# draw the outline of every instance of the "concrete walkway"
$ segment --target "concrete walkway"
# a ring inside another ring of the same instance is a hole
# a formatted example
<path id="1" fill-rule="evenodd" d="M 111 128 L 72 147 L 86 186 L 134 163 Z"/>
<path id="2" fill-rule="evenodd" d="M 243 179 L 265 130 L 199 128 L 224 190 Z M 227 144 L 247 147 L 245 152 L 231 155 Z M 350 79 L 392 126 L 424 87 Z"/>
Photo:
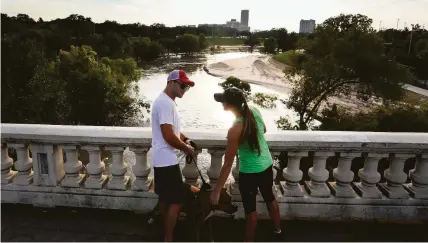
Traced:
<path id="1" fill-rule="evenodd" d="M 162 241 L 160 228 L 157 224 L 149 225 L 146 215 L 126 211 L 93 209 L 59 208 L 42 209 L 35 208 L 30 205 L 17 205 L 1 204 L 1 224 L 2 230 L 1 241 L 95 241 Z M 257 241 L 386 241 L 426 241 L 428 237 L 428 223 L 419 221 L 406 221 L 382 222 L 377 220 L 369 221 L 335 221 L 301 220 L 283 220 L 282 225 L 284 233 L 280 240 L 271 237 L 271 222 L 267 220 L 259 220 L 257 232 Z M 243 241 L 244 221 L 221 218 L 214 218 L 212 228 L 214 241 Z M 176 229 L 176 241 L 193 241 L 184 221 L 180 221 Z M 202 234 L 200 241 L 208 241 L 207 234 Z"/>

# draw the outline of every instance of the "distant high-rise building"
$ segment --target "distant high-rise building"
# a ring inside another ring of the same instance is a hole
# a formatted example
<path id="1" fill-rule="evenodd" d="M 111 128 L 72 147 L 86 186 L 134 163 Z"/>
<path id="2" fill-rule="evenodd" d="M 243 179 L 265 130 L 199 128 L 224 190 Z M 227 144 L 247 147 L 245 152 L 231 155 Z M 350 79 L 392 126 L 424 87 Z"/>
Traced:
<path id="1" fill-rule="evenodd" d="M 249 10 L 241 10 L 241 25 L 245 26 L 246 27 L 250 26 L 249 25 Z"/>
<path id="2" fill-rule="evenodd" d="M 299 33 L 304 33 L 306 34 L 313 33 L 315 28 L 315 20 L 312 19 L 308 20 L 303 20 L 303 18 L 300 22 L 300 28 Z"/>

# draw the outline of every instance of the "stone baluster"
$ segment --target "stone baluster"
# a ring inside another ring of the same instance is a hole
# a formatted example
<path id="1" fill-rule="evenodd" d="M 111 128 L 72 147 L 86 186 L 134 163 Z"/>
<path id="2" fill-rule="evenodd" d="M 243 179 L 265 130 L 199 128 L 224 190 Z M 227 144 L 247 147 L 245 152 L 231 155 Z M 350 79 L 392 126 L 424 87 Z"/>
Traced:
<path id="1" fill-rule="evenodd" d="M 326 168 L 326 163 L 328 158 L 333 156 L 336 154 L 333 152 L 315 152 L 313 164 L 313 167 L 310 168 L 308 172 L 309 176 L 312 179 L 308 182 L 307 180 L 305 183 L 310 195 L 313 197 L 330 197 L 331 193 L 326 183 L 330 174 Z"/>
<path id="2" fill-rule="evenodd" d="M 380 159 L 388 157 L 388 154 L 369 153 L 365 159 L 364 166 L 363 168 L 359 170 L 358 174 L 362 182 L 355 183 L 357 192 L 359 193 L 361 197 L 366 198 L 380 198 L 383 196 L 379 190 L 376 185 L 380 180 L 381 176 L 379 172 L 377 172 L 378 164 Z"/>
<path id="3" fill-rule="evenodd" d="M 281 153 L 280 151 L 273 151 L 271 152 L 272 158 L 273 159 L 275 157 L 279 157 Z M 273 179 L 274 181 L 277 177 L 277 173 L 276 169 L 272 168 L 273 174 Z"/>
<path id="4" fill-rule="evenodd" d="M 353 198 L 357 196 L 355 192 L 352 188 L 350 184 L 354 178 L 354 174 L 351 170 L 352 162 L 353 159 L 361 156 L 361 153 L 341 153 L 339 159 L 338 163 L 338 167 L 333 170 L 333 177 L 335 178 L 336 182 L 330 182 L 329 184 L 332 191 L 335 196 L 341 198 Z"/>
<path id="5" fill-rule="evenodd" d="M 29 185 L 33 182 L 32 159 L 29 155 L 29 146 L 26 144 L 8 144 L 17 151 L 17 160 L 14 165 L 14 166 L 18 173 L 17 174 L 13 181 L 14 184 L 19 185 Z"/>
<path id="6" fill-rule="evenodd" d="M 92 189 L 102 189 L 108 178 L 107 175 L 102 174 L 105 170 L 105 164 L 101 159 L 100 149 L 99 146 L 89 145 L 87 145 L 82 147 L 82 149 L 87 151 L 89 155 L 89 163 L 87 166 L 87 171 L 89 175 L 88 179 L 85 182 L 85 188 Z"/>
<path id="7" fill-rule="evenodd" d="M 73 145 L 62 146 L 63 150 L 64 149 L 66 156 L 66 163 L 64 164 L 65 176 L 63 180 L 61 182 L 61 187 L 78 188 L 83 183 L 86 177 L 86 174 L 81 174 L 79 173 L 83 167 L 82 162 L 78 160 L 78 158 L 77 147 Z"/>
<path id="8" fill-rule="evenodd" d="M 232 175 L 234 179 L 234 181 L 231 185 L 231 194 L 234 195 L 240 195 L 239 184 L 239 166 L 240 160 L 238 155 L 236 155 L 235 158 L 236 158 L 235 165 L 232 169 Z"/>
<path id="9" fill-rule="evenodd" d="M 285 183 L 281 181 L 284 191 L 284 197 L 303 197 L 304 193 L 299 183 L 302 179 L 304 173 L 299 169 L 300 165 L 300 162 L 303 157 L 307 156 L 307 152 L 288 152 L 288 162 L 287 166 L 283 171 L 283 175 L 285 179 Z"/>
<path id="10" fill-rule="evenodd" d="M 139 191 L 147 191 L 150 189 L 150 185 L 151 181 L 149 178 L 149 174 L 150 174 L 152 168 L 150 164 L 148 163 L 147 154 L 150 149 L 151 148 L 145 147 L 130 147 L 129 149 L 135 153 L 136 162 L 132 169 L 134 176 L 135 174 L 135 179 L 132 184 L 132 190 Z"/>
<path id="11" fill-rule="evenodd" d="M 9 157 L 8 152 L 8 148 L 6 143 L 3 143 L 1 147 L 2 151 L 1 166 L 1 184 L 8 184 L 12 182 L 17 173 L 16 171 L 12 171 L 11 169 L 13 165 L 13 159 Z"/>
<path id="12" fill-rule="evenodd" d="M 196 186 L 199 184 L 199 180 L 198 180 L 200 176 L 198 170 L 198 169 L 193 161 L 190 163 L 185 163 L 185 164 L 182 170 L 182 173 L 185 179 L 185 182 L 192 185 Z M 196 150 L 195 151 L 194 157 L 196 162 L 197 164 L 198 162 L 198 155 L 203 151 L 200 149 Z"/>
<path id="13" fill-rule="evenodd" d="M 407 179 L 407 175 L 404 171 L 405 161 L 413 155 L 410 154 L 396 154 L 390 158 L 390 164 L 389 168 L 384 171 L 384 176 L 387 182 L 379 185 L 381 190 L 390 198 L 408 198 L 409 196 L 408 192 L 404 188 L 403 186 Z"/>
<path id="14" fill-rule="evenodd" d="M 208 152 L 211 156 L 211 162 L 209 170 L 207 172 L 208 178 L 209 176 L 209 182 L 213 189 L 219 178 L 222 166 L 223 161 L 222 161 L 224 153 L 224 150 L 219 150 L 209 149 Z"/>
<path id="15" fill-rule="evenodd" d="M 107 182 L 107 187 L 108 189 L 117 190 L 126 190 L 129 180 L 129 176 L 124 176 L 127 171 L 128 164 L 123 161 L 123 153 L 125 149 L 123 146 L 107 146 L 109 147 L 104 148 L 112 153 L 112 158 L 113 162 L 112 163 L 110 173 L 111 171 L 112 176 L 108 183 Z"/>
<path id="16" fill-rule="evenodd" d="M 60 184 L 65 175 L 64 166 L 63 156 L 63 152 L 61 147 L 48 144 L 31 144 L 30 147 L 32 152 L 33 164 L 34 175 L 33 176 L 33 185 L 46 186 L 56 186 Z"/>
<path id="17" fill-rule="evenodd" d="M 407 185 L 406 186 L 406 187 L 409 191 L 411 196 L 415 198 L 422 199 L 428 199 L 428 153 L 425 153 L 418 156 L 416 163 L 415 168 L 410 171 L 409 174 L 412 181 Z"/>

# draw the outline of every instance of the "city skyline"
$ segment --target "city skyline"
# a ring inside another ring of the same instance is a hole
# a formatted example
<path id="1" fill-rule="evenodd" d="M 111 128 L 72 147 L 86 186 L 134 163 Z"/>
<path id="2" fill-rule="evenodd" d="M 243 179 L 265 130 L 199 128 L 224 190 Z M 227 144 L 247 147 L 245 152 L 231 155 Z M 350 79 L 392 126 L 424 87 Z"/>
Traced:
<path id="1" fill-rule="evenodd" d="M 193 0 L 160 0 L 156 1 L 146 0 L 75 0 L 71 1 L 65 0 L 43 0 L 42 4 L 36 0 L 1 0 L 1 12 L 10 15 L 21 13 L 27 14 L 36 20 L 40 17 L 46 20 L 67 17 L 71 14 L 77 14 L 89 17 L 95 22 L 99 23 L 108 20 L 116 21 L 120 23 L 141 23 L 147 25 L 155 23 L 161 23 L 167 26 L 188 25 L 195 25 L 207 23 L 224 23 L 228 20 L 233 19 L 240 20 L 241 10 L 249 10 L 250 14 L 249 23 L 251 30 L 268 30 L 272 28 L 285 28 L 290 31 L 299 32 L 299 24 L 301 19 L 314 19 L 318 25 L 326 19 L 343 13 L 348 14 L 363 14 L 373 19 L 373 27 L 379 29 L 380 20 L 382 28 L 396 28 L 399 18 L 399 29 L 403 29 L 405 22 L 408 28 L 412 24 L 418 23 L 422 26 L 428 27 L 428 20 L 425 16 L 425 12 L 428 7 L 428 0 L 379 0 L 375 2 L 367 0 L 354 1 L 350 0 L 336 0 L 320 1 L 312 0 L 297 2 L 285 0 L 278 1 L 268 0 L 261 2 L 237 0 L 233 1 L 218 0 L 215 5 L 201 5 L 199 1 Z"/>

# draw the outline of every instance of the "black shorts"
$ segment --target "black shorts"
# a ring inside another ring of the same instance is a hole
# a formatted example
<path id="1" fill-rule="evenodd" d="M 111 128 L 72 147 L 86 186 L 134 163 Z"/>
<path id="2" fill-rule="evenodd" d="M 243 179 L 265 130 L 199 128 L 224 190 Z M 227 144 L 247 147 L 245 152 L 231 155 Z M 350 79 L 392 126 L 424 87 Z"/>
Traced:
<path id="1" fill-rule="evenodd" d="M 239 188 L 244 208 L 246 214 L 252 213 L 252 212 L 256 211 L 256 197 L 258 193 L 259 188 L 265 202 L 268 203 L 272 202 L 275 198 L 272 191 L 273 185 L 273 175 L 272 166 L 270 166 L 265 170 L 258 173 L 245 173 L 239 172 Z"/>
<path id="2" fill-rule="evenodd" d="M 159 200 L 161 200 L 169 204 L 184 204 L 186 195 L 186 191 L 190 190 L 183 181 L 181 170 L 178 164 L 170 166 L 162 167 L 154 167 L 154 181 L 155 193 L 159 196 Z"/>

